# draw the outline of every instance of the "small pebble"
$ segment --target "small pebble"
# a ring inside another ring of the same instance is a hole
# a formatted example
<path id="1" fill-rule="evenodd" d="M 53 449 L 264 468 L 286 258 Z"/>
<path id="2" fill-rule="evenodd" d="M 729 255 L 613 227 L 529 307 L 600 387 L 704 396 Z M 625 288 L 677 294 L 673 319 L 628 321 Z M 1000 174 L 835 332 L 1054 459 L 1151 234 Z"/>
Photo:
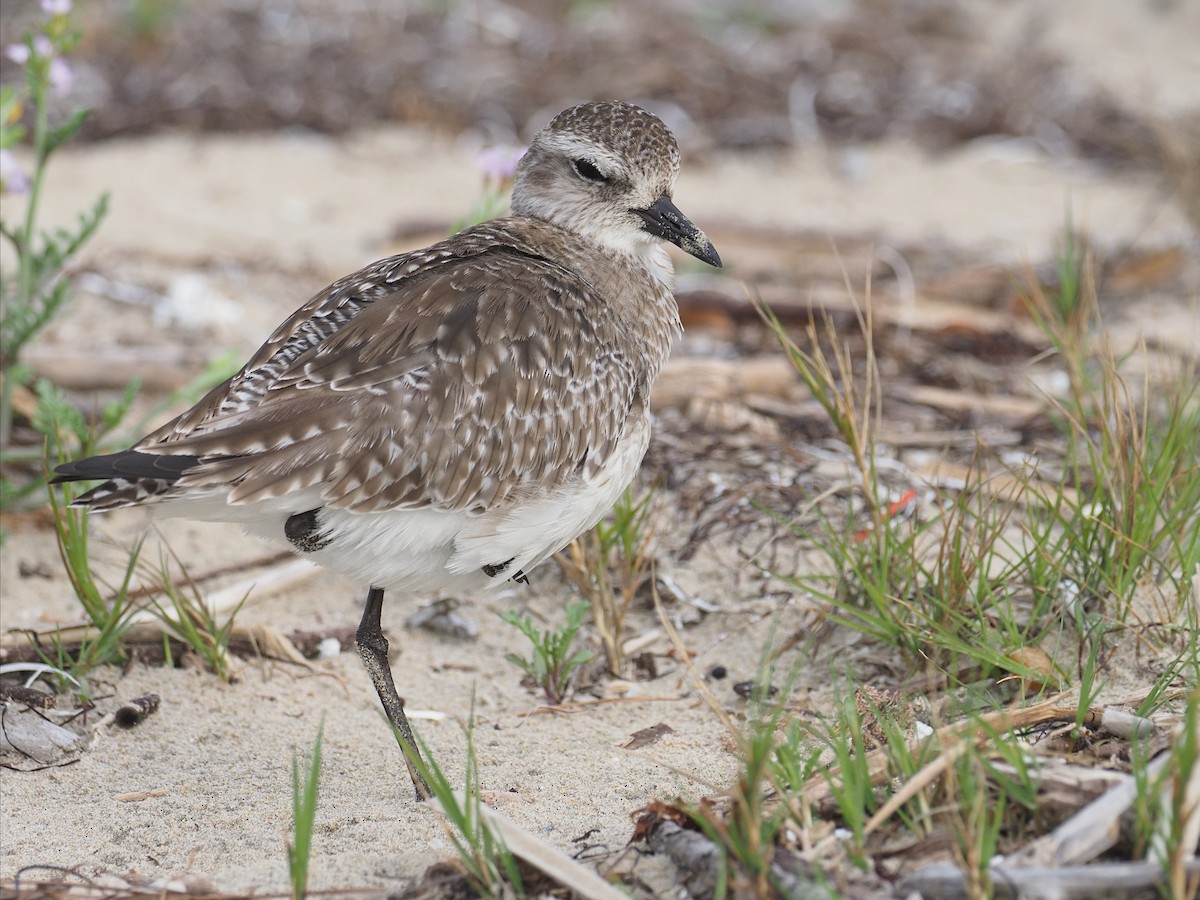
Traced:
<path id="1" fill-rule="evenodd" d="M 778 689 L 772 685 L 761 685 L 751 681 L 744 681 L 733 684 L 733 689 L 735 693 L 744 698 L 754 700 L 760 700 L 766 697 L 770 697 L 774 696 L 778 693 Z"/>

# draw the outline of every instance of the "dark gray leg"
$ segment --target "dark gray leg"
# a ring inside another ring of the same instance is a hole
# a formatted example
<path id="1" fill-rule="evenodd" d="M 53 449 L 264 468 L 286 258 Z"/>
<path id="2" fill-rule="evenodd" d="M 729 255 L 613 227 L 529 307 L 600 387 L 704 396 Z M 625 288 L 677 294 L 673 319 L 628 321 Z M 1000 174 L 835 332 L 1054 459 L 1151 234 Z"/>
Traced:
<path id="1" fill-rule="evenodd" d="M 389 644 L 381 630 L 381 613 L 384 589 L 370 587 L 364 611 L 356 636 L 360 656 L 376 690 L 387 717 L 402 739 L 409 745 L 414 755 L 420 758 L 411 728 L 404 712 L 404 704 L 396 690 L 388 658 Z M 431 790 L 406 755 L 404 761 L 412 779 L 418 801 L 431 797 Z"/>

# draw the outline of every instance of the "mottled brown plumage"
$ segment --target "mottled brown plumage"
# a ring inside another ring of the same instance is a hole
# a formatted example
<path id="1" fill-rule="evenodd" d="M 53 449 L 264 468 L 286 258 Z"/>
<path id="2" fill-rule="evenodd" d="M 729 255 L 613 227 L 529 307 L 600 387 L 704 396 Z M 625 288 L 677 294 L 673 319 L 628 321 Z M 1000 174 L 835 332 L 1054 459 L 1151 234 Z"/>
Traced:
<path id="1" fill-rule="evenodd" d="M 319 292 L 279 327 L 241 371 L 186 412 L 123 452 L 59 466 L 59 480 L 109 479 L 74 502 L 97 511 L 152 503 L 167 513 L 235 521 L 322 564 L 374 584 L 359 634 L 362 654 L 391 719 L 407 735 L 407 724 L 386 667 L 386 645 L 377 623 L 383 588 L 468 590 L 498 585 L 536 565 L 600 519 L 633 476 L 649 441 L 649 393 L 679 326 L 664 238 L 713 265 L 721 264 L 710 242 L 670 201 L 680 159 L 674 138 L 657 117 L 626 103 L 581 105 L 558 115 L 535 139 L 517 169 L 511 216 L 473 227 L 428 248 L 378 261 Z"/>
<path id="2" fill-rule="evenodd" d="M 160 500 L 182 492 L 232 485 L 227 501 L 240 505 L 277 498 L 320 483 L 322 503 L 359 512 L 431 507 L 482 512 L 508 502 L 524 485 L 557 486 L 578 473 L 591 478 L 610 460 L 630 414 L 644 411 L 648 388 L 667 352 L 676 321 L 673 314 L 647 315 L 639 294 L 606 297 L 579 275 L 591 260 L 553 261 L 569 257 L 560 231 L 534 218 L 480 226 L 419 254 L 384 260 L 323 292 L 288 321 L 240 373 L 183 416 L 146 437 L 134 449 L 152 453 L 182 454 L 207 460 L 184 474 Z M 316 316 L 345 308 L 348 300 L 360 307 L 323 340 L 298 352 L 296 334 Z M 634 271 L 617 276 L 632 282 Z"/>

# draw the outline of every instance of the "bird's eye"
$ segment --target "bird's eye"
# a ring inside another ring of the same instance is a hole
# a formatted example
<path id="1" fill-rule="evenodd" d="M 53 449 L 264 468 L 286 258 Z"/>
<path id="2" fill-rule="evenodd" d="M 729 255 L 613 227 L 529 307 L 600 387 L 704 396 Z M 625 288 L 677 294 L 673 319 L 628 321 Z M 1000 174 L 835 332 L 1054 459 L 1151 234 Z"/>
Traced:
<path id="1" fill-rule="evenodd" d="M 585 159 L 575 159 L 570 162 L 574 170 L 578 175 L 586 180 L 597 182 L 606 182 L 608 180 L 593 163 Z"/>

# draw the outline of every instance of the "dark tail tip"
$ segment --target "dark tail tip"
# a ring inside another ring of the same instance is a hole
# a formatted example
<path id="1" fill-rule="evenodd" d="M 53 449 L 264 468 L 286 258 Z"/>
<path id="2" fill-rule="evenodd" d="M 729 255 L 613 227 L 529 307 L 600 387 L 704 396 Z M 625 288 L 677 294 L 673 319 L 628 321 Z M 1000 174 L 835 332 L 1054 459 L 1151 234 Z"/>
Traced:
<path id="1" fill-rule="evenodd" d="M 54 470 L 55 474 L 50 483 L 54 484 L 79 481 L 103 480 L 118 478 L 129 480 L 146 479 L 173 481 L 179 478 L 182 474 L 200 463 L 200 458 L 195 456 L 151 454 L 133 450 L 126 450 L 118 453 L 94 456 L 57 465 Z"/>

